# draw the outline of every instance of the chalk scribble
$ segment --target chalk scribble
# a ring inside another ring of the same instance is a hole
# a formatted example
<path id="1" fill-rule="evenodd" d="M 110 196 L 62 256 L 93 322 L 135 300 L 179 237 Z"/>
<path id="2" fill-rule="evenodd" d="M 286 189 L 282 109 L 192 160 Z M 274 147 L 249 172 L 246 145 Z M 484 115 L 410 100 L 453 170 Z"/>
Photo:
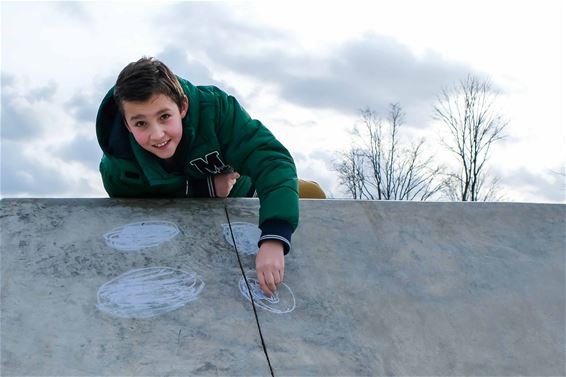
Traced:
<path id="1" fill-rule="evenodd" d="M 100 287 L 97 294 L 97 307 L 102 311 L 110 315 L 123 318 L 148 318 L 178 309 L 189 302 L 197 299 L 205 284 L 195 273 L 164 267 L 151 267 L 132 270 L 115 278 Z"/>
<path id="2" fill-rule="evenodd" d="M 254 224 L 243 222 L 235 222 L 231 224 L 232 230 L 234 234 L 234 238 L 236 242 L 236 246 L 238 251 L 246 255 L 256 255 L 258 251 L 258 244 L 261 234 L 261 230 Z M 225 239 L 230 245 L 235 246 L 230 232 L 230 226 L 227 224 L 222 224 L 223 232 Z"/>
<path id="3" fill-rule="evenodd" d="M 151 247 L 157 246 L 175 237 L 179 232 L 177 225 L 173 223 L 164 221 L 146 221 L 129 224 L 112 230 L 103 235 L 107 245 L 115 249 L 123 251 L 133 251 Z"/>
<path id="4" fill-rule="evenodd" d="M 253 298 L 256 305 L 270 312 L 278 314 L 289 313 L 295 309 L 295 297 L 289 286 L 283 283 L 280 284 L 277 291 L 270 297 L 266 296 L 261 289 L 258 281 L 256 277 L 248 277 L 248 281 Z M 239 288 L 242 295 L 248 300 L 250 300 L 250 295 L 246 285 L 244 277 L 241 277 L 239 283 Z M 250 273 L 251 276 L 254 273 Z"/>

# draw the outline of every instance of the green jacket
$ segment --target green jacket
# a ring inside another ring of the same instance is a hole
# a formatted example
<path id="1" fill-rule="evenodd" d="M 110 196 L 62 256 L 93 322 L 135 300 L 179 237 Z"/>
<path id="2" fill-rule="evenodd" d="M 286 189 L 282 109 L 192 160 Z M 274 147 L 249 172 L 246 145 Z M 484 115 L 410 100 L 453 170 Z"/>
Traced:
<path id="1" fill-rule="evenodd" d="M 299 218 L 297 177 L 294 162 L 287 150 L 260 121 L 251 118 L 235 99 L 214 86 L 195 86 L 183 79 L 179 78 L 180 83 L 189 100 L 189 109 L 183 121 L 183 135 L 176 154 L 181 153 L 184 161 L 183 171 L 167 171 L 158 158 L 138 145 L 123 123 L 123 118 L 113 99 L 113 87 L 108 91 L 99 108 L 96 121 L 96 130 L 99 143 L 104 153 L 100 165 L 100 170 L 105 188 L 110 197 L 214 197 L 213 175 L 232 170 L 239 172 L 241 176 L 230 193 L 231 197 L 248 197 L 257 192 L 260 202 L 259 224 L 262 231 L 262 239 L 279 239 L 286 244 L 285 251 L 289 250 L 291 234 L 297 227 Z"/>

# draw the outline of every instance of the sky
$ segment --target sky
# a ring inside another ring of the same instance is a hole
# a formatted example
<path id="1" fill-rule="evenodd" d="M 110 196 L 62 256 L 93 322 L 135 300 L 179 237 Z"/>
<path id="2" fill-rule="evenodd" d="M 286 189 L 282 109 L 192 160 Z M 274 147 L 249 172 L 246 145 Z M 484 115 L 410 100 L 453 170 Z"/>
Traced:
<path id="1" fill-rule="evenodd" d="M 490 81 L 499 94 L 496 104 L 501 115 L 509 121 L 504 138 L 493 146 L 489 162 L 489 174 L 500 178 L 500 193 L 505 201 L 553 203 L 566 203 L 566 130 L 563 110 L 565 99 L 565 7 L 562 1 L 426 1 L 270 2 L 1 2 L 1 23 L 1 197 L 106 197 L 97 167 L 102 154 L 96 140 L 95 119 L 99 103 L 125 65 L 144 56 L 156 56 L 177 74 L 197 85 L 215 85 L 236 97 L 253 117 L 261 120 L 291 152 L 301 178 L 316 180 L 332 198 L 347 197 L 332 166 L 340 153 L 352 144 L 351 129 L 360 122 L 360 109 L 370 108 L 385 118 L 389 104 L 400 103 L 406 115 L 401 135 L 407 143 L 424 138 L 426 151 L 442 164 L 454 164 L 453 156 L 443 148 L 440 139 L 446 130 L 433 117 L 433 107 L 441 90 L 452 87 L 471 74 Z"/>

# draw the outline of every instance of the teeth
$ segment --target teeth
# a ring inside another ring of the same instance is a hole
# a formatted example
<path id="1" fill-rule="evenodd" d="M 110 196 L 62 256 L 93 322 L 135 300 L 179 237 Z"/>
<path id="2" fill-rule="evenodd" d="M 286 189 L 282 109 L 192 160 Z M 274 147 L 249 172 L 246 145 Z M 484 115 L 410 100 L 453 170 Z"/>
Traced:
<path id="1" fill-rule="evenodd" d="M 159 148 L 160 147 L 162 147 L 167 144 L 168 140 L 162 143 L 154 145 Z"/>

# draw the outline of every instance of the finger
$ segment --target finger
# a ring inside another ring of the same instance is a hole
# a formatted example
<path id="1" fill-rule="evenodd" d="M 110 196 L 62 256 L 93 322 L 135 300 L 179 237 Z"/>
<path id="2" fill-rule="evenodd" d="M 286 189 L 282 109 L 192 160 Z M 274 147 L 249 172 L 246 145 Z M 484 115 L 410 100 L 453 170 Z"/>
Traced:
<path id="1" fill-rule="evenodd" d="M 266 285 L 267 285 L 271 293 L 275 292 L 277 287 L 275 283 L 275 279 L 274 278 L 273 273 L 269 272 L 264 274 L 265 276 Z"/>
<path id="2" fill-rule="evenodd" d="M 258 279 L 260 286 L 261 290 L 269 297 L 273 296 L 271 291 L 268 287 L 266 283 L 265 278 L 263 273 L 258 273 Z"/>
<path id="3" fill-rule="evenodd" d="M 284 280 L 284 267 L 279 271 L 280 275 L 280 282 L 281 284 Z"/>
<path id="4" fill-rule="evenodd" d="M 281 283 L 281 276 L 279 271 L 275 271 L 274 273 L 273 271 L 274 283 L 276 287 Z"/>

